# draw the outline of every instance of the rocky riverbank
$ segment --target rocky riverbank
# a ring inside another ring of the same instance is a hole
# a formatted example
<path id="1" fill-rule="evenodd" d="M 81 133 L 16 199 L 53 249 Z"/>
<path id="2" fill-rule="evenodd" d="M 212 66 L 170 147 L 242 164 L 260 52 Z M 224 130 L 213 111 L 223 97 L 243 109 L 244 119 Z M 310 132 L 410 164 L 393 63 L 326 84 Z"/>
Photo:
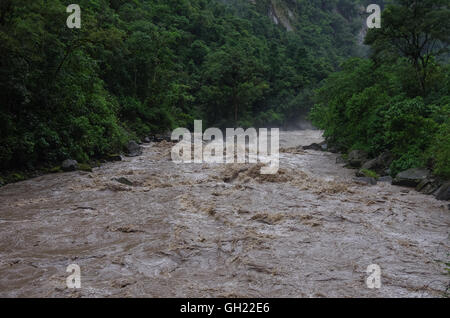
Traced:
<path id="1" fill-rule="evenodd" d="M 390 166 L 393 160 L 393 158 L 390 152 L 385 152 L 374 158 L 369 158 L 367 152 L 360 150 L 354 150 L 345 155 L 340 155 L 336 160 L 336 164 L 344 164 L 346 168 L 356 169 L 354 180 L 365 184 L 374 185 L 378 182 L 387 182 L 393 185 L 414 188 L 418 192 L 429 195 L 434 195 L 438 200 L 445 201 L 450 201 L 450 181 L 439 178 L 435 176 L 426 168 L 413 168 L 397 173 L 394 178 L 391 175 Z M 329 147 L 325 141 L 318 143 L 313 143 L 309 145 L 300 147 L 304 150 L 329 151 L 337 154 L 336 149 Z"/>

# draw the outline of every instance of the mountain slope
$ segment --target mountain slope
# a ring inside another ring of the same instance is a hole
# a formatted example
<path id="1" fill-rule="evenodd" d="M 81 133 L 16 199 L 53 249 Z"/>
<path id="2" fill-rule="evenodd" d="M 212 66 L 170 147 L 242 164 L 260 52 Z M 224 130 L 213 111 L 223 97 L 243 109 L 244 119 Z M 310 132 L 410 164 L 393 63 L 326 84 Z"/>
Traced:
<path id="1" fill-rule="evenodd" d="M 66 0 L 35 0 L 4 0 L 0 6 L 0 67 L 0 163 L 2 170 L 51 164 L 70 157 L 82 162 L 120 151 L 126 140 L 182 126 L 191 126 L 194 119 L 204 119 L 205 125 L 222 127 L 283 125 L 311 106 L 312 91 L 347 57 L 358 54 L 357 35 L 361 27 L 355 0 L 321 1 L 303 0 L 299 1 L 195 0 L 79 0 L 82 11 L 82 29 L 66 28 Z M 343 9 L 344 4 L 352 9 Z"/>

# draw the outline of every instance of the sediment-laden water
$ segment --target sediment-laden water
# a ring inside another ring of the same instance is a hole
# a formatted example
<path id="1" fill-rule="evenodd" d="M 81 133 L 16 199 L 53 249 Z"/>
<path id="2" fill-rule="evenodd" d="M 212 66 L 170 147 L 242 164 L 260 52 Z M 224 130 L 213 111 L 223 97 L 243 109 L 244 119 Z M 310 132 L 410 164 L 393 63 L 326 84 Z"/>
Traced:
<path id="1" fill-rule="evenodd" d="M 280 141 L 283 147 L 278 174 L 271 176 L 259 175 L 259 165 L 177 164 L 171 162 L 169 154 L 172 144 L 164 143 L 146 145 L 142 156 L 107 164 L 92 171 L 47 175 L 0 188 L 0 296 L 5 297 L 336 297 L 443 297 L 450 282 L 444 263 L 449 261 L 449 231 L 450 215 L 446 203 L 408 189 L 381 183 L 371 186 L 354 183 L 352 171 L 335 164 L 336 155 L 332 153 L 287 149 L 321 140 L 320 131 L 307 130 L 281 133 Z M 66 267 L 75 263 L 81 267 L 81 289 L 74 290 L 66 288 Z M 381 289 L 370 289 L 366 286 L 367 268 L 371 263 L 381 266 Z M 115 181 L 121 176 L 132 182 L 131 186 Z"/>

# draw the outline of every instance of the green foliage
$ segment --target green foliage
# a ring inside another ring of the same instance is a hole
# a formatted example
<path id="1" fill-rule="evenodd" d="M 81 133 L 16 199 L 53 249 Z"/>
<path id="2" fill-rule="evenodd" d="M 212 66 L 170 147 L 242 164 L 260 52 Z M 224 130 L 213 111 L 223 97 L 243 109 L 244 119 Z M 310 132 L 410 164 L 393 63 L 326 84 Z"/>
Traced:
<path id="1" fill-rule="evenodd" d="M 361 169 L 360 172 L 366 177 L 378 179 L 380 176 L 375 172 L 371 170 L 367 169 Z"/>
<path id="2" fill-rule="evenodd" d="M 447 122 L 441 125 L 435 137 L 435 141 L 432 146 L 430 152 L 431 152 L 430 157 L 435 159 L 435 173 L 444 177 L 445 178 L 450 179 L 450 119 Z"/>
<path id="3" fill-rule="evenodd" d="M 448 30 L 450 29 L 450 4 L 448 0 L 396 0 L 389 4 L 383 13 L 382 19 L 383 27 L 378 29 L 371 29 L 366 38 L 366 43 L 373 46 L 374 52 L 374 58 L 389 59 L 394 59 L 398 56 L 402 56 L 408 59 L 412 65 L 422 94 L 426 94 L 429 89 L 428 83 L 430 75 L 433 58 L 448 53 L 448 45 L 450 38 Z"/>
<path id="4" fill-rule="evenodd" d="M 60 166 L 56 166 L 51 168 L 47 170 L 46 171 L 46 172 L 53 173 L 59 173 L 63 172 L 62 168 Z"/>
<path id="5" fill-rule="evenodd" d="M 6 179 L 8 183 L 10 183 L 22 181 L 26 179 L 26 176 L 24 174 L 17 172 L 15 172 L 8 175 L 7 175 Z"/>
<path id="6" fill-rule="evenodd" d="M 448 34 L 441 33 L 441 29 L 432 30 L 426 27 L 431 19 L 440 25 L 449 22 L 441 21 L 449 13 L 448 6 L 422 5 L 427 1 L 400 0 L 389 6 L 383 14 L 383 30 L 371 31 L 366 41 L 372 44 L 375 53 L 371 59 L 351 59 L 342 64 L 341 71 L 330 75 L 322 84 L 316 95 L 316 102 L 310 115 L 315 124 L 324 129 L 326 138 L 343 150 L 356 149 L 367 150 L 373 157 L 388 149 L 395 157 L 390 168 L 393 175 L 403 170 L 415 167 L 431 167 L 437 175 L 446 178 L 450 178 L 449 89 L 449 66 L 445 59 L 439 61 L 433 54 L 439 55 L 442 50 L 434 51 L 433 48 L 448 45 Z M 396 42 L 407 30 L 418 32 L 418 38 L 424 41 L 422 45 L 427 49 L 415 51 L 418 59 L 424 58 L 428 64 L 422 64 L 420 71 L 422 75 L 426 66 L 426 77 L 417 76 L 418 66 L 412 57 L 414 45 L 408 46 L 406 42 Z M 416 20 L 408 18 L 415 7 L 419 12 L 423 11 L 426 16 Z M 431 48 L 427 39 L 436 39 L 430 42 L 437 44 Z"/>
<path id="7" fill-rule="evenodd" d="M 78 166 L 78 170 L 88 172 L 92 172 L 92 169 L 91 165 L 83 163 L 79 163 Z"/>
<path id="8" fill-rule="evenodd" d="M 343 59 L 357 52 L 355 36 L 359 31 L 357 8 L 359 1 L 347 0 L 319 2 L 311 0 L 291 1 L 259 1 L 255 4 L 247 1 L 189 0 L 172 1 L 78 0 L 82 13 L 82 29 L 67 29 L 66 6 L 72 2 L 64 0 L 1 0 L 0 8 L 0 170 L 32 169 L 47 163 L 56 163 L 70 157 L 82 162 L 119 152 L 129 138 L 138 138 L 151 133 L 164 132 L 178 126 L 191 126 L 194 119 L 203 119 L 210 126 L 282 125 L 312 105 L 312 91 Z M 293 32 L 287 32 L 282 26 L 274 24 L 266 14 L 272 6 L 292 24 Z"/>

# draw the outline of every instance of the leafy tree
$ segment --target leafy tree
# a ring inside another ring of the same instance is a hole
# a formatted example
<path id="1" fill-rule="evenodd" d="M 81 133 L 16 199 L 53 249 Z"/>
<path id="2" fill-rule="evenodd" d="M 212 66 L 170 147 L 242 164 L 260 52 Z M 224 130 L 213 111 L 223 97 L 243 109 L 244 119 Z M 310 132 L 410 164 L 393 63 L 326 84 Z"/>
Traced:
<path id="1" fill-rule="evenodd" d="M 399 0 L 389 4 L 382 14 L 382 28 L 370 30 L 365 42 L 373 47 L 376 56 L 380 56 L 392 54 L 395 56 L 400 55 L 405 57 L 413 64 L 421 91 L 424 96 L 427 92 L 430 66 L 434 61 L 434 59 L 444 54 L 448 53 L 448 45 L 450 41 L 450 36 L 448 31 L 450 28 L 450 0 Z"/>
<path id="2" fill-rule="evenodd" d="M 68 29 L 66 25 L 68 0 L 1 0 L 0 5 L 0 170 L 34 169 L 56 164 L 70 157 L 85 162 L 119 152 L 128 139 L 140 138 L 151 133 L 164 132 L 178 126 L 191 126 L 194 119 L 203 119 L 211 126 L 281 125 L 294 119 L 312 104 L 312 92 L 322 80 L 339 67 L 340 62 L 359 51 L 355 39 L 361 19 L 356 13 L 360 0 L 319 1 L 311 0 L 266 0 L 254 2 L 239 0 L 78 0 L 82 13 L 82 29 Z M 291 22 L 292 32 L 287 32 L 285 27 L 273 23 L 266 13 L 273 8 Z"/>
<path id="3" fill-rule="evenodd" d="M 443 19 L 448 13 L 448 1 L 419 1 L 399 0 L 389 4 L 383 14 L 382 29 L 370 31 L 366 39 L 372 46 L 374 53 L 370 59 L 351 59 L 343 63 L 340 71 L 332 74 L 322 83 L 322 87 L 317 90 L 316 101 L 310 116 L 317 125 L 325 130 L 325 135 L 329 142 L 344 151 L 361 148 L 374 157 L 385 151 L 390 151 L 395 158 L 390 168 L 392 175 L 412 167 L 430 167 L 439 176 L 446 178 L 450 177 L 448 160 L 450 141 L 448 137 L 449 117 L 449 66 L 444 54 L 448 43 L 448 35 L 443 28 L 448 22 Z"/>

